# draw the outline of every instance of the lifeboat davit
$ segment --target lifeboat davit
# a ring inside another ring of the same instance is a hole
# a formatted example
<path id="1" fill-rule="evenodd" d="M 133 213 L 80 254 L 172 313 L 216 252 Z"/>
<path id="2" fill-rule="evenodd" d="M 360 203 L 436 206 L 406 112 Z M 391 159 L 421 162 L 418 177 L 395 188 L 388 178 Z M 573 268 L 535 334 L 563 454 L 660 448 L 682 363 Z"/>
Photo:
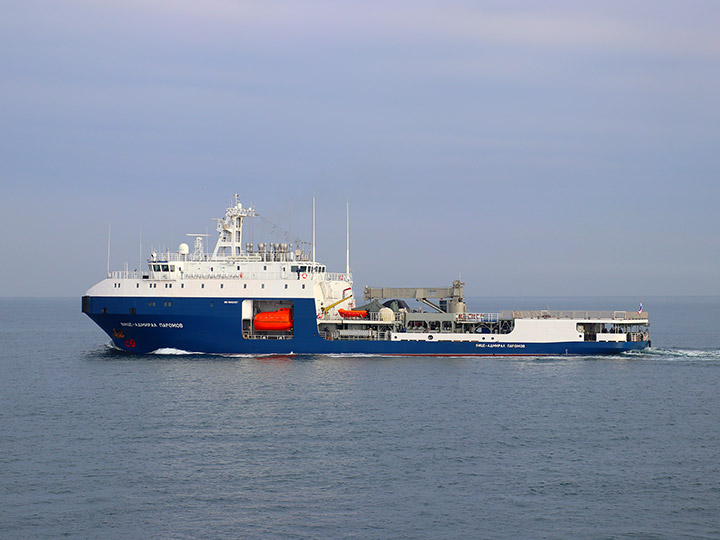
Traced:
<path id="1" fill-rule="evenodd" d="M 257 331 L 290 331 L 293 327 L 292 311 L 288 308 L 282 308 L 276 311 L 257 313 L 254 319 L 254 329 Z"/>
<path id="2" fill-rule="evenodd" d="M 364 310 L 350 310 L 338 309 L 339 315 L 344 318 L 366 318 L 368 312 Z"/>

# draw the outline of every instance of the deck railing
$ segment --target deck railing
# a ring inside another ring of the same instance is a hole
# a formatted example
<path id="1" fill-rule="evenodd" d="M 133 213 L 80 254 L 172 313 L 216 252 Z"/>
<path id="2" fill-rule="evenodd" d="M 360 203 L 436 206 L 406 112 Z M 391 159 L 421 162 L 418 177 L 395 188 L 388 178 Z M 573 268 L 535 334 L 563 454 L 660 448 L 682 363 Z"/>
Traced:
<path id="1" fill-rule="evenodd" d="M 388 323 L 399 322 L 403 320 L 403 313 L 397 312 L 398 313 L 393 312 L 392 317 L 388 320 L 384 319 L 379 312 L 368 312 L 366 317 L 342 317 L 338 314 L 328 314 L 324 315 L 321 321 L 329 321 L 338 322 L 342 321 L 351 322 L 355 321 L 364 322 L 370 321 L 373 322 L 386 322 Z"/>
<path id="2" fill-rule="evenodd" d="M 648 313 L 644 311 L 640 313 L 636 311 L 577 311 L 579 310 L 567 311 L 540 310 L 538 311 L 502 311 L 501 318 L 530 319 L 575 319 L 598 320 L 603 319 L 640 321 L 648 320 Z"/>
<path id="3" fill-rule="evenodd" d="M 341 281 L 352 282 L 352 274 L 328 273 L 305 273 L 301 274 L 294 272 L 270 272 L 266 271 L 256 272 L 241 272 L 237 271 L 231 272 L 162 272 L 136 271 L 113 271 L 108 274 L 108 278 L 113 279 L 143 279 L 166 280 L 189 279 L 264 279 L 275 280 L 286 279 L 306 281 L 316 280 L 321 281 Z"/>
<path id="4" fill-rule="evenodd" d="M 500 313 L 459 313 L 455 315 L 458 322 L 477 323 L 497 322 L 500 318 Z"/>

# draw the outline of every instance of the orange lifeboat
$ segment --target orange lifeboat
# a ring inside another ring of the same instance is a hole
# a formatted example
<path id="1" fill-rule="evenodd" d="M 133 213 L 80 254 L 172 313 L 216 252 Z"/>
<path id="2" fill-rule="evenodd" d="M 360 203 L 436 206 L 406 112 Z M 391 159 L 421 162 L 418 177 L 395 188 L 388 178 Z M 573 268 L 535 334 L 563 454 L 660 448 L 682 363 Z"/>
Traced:
<path id="1" fill-rule="evenodd" d="M 344 318 L 367 318 L 367 311 L 363 310 L 350 310 L 338 309 L 339 315 Z"/>
<path id="2" fill-rule="evenodd" d="M 288 308 L 282 308 L 276 311 L 257 313 L 254 319 L 254 327 L 256 331 L 290 331 L 293 327 L 293 320 L 291 310 Z"/>

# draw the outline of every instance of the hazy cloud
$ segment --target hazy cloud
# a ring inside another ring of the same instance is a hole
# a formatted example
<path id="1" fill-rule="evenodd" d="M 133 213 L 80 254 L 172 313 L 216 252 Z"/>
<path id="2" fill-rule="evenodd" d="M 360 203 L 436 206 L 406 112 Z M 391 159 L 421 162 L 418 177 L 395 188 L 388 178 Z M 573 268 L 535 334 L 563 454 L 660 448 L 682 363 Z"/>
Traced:
<path id="1" fill-rule="evenodd" d="M 144 246 L 177 245 L 188 231 L 209 228 L 236 191 L 263 213 L 287 226 L 292 203 L 294 230 L 309 232 L 309 200 L 314 191 L 318 199 L 319 253 L 329 264 L 344 265 L 343 201 L 350 197 L 353 220 L 353 264 L 358 284 L 442 284 L 463 273 L 469 294 L 720 294 L 715 276 L 720 269 L 715 201 L 720 198 L 718 144 L 720 137 L 720 38 L 716 30 L 720 7 L 715 2 L 609 1 L 600 3 L 511 1 L 463 2 L 383 2 L 97 1 L 29 1 L 6 1 L 0 21 L 0 179 L 8 194 L 0 204 L 7 245 L 1 256 L 6 277 L 0 294 L 77 295 L 104 275 L 108 221 L 113 221 L 113 262 L 138 261 L 140 229 Z M 21 263 L 43 251 L 55 262 L 54 280 L 47 280 L 45 268 Z"/>

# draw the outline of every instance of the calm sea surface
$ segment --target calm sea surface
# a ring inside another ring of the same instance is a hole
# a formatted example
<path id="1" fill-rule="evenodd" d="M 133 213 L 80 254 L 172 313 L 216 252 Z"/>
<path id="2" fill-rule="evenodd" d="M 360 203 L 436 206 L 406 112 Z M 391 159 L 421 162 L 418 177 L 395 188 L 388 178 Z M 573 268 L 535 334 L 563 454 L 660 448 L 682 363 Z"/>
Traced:
<path id="1" fill-rule="evenodd" d="M 647 352 L 600 358 L 445 358 L 315 357 L 269 358 L 174 355 L 129 356 L 107 348 L 108 339 L 80 310 L 80 299 L 0 299 L 0 536 L 4 539 L 209 539 L 232 538 L 255 539 L 643 539 L 720 538 L 720 300 L 716 298 L 643 298 L 644 307 L 650 314 L 653 349 Z M 477 298 L 469 300 L 470 309 L 637 309 L 638 298 Z"/>

